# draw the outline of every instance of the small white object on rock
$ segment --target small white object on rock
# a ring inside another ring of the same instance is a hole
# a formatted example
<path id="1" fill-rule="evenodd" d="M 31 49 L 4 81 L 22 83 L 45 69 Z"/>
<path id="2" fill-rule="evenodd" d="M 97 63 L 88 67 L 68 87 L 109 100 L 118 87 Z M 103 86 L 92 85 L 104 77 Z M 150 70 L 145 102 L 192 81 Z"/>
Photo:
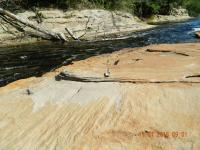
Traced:
<path id="1" fill-rule="evenodd" d="M 105 78 L 110 77 L 110 72 L 108 68 L 104 74 L 104 77 L 107 77 Z"/>

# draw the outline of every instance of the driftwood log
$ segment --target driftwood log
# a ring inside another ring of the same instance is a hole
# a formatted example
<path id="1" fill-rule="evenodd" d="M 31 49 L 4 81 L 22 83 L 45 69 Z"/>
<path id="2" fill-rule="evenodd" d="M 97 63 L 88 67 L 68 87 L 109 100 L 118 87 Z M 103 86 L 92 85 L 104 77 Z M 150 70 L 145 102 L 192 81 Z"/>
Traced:
<path id="1" fill-rule="evenodd" d="M 189 55 L 188 54 L 179 52 L 167 50 L 162 50 L 150 49 L 146 49 L 146 52 L 156 52 L 167 53 L 171 53 L 183 56 L 191 56 Z"/>
<path id="2" fill-rule="evenodd" d="M 46 39 L 55 40 L 67 41 L 67 39 L 64 34 L 65 33 L 57 33 L 50 30 L 44 28 L 31 22 L 28 20 L 20 17 L 0 7 L 0 15 L 7 18 L 10 21 L 8 22 L 12 22 L 14 21 L 20 23 L 25 26 L 27 26 L 37 31 L 38 32 L 43 34 L 44 35 L 38 34 L 38 36 L 39 36 Z M 73 39 L 73 37 L 71 34 L 70 37 L 71 35 Z"/>
<path id="3" fill-rule="evenodd" d="M 200 83 L 199 81 L 183 80 L 177 81 L 177 80 L 161 81 L 163 80 L 154 81 L 143 79 L 135 79 L 123 78 L 119 78 L 107 77 L 109 78 L 101 77 L 89 77 L 77 75 L 69 72 L 64 71 L 66 72 L 61 72 L 57 75 L 55 76 L 55 80 L 58 81 L 65 80 L 69 81 L 82 82 L 92 82 L 96 83 L 105 82 L 124 83 L 138 83 L 142 84 L 147 83 Z M 198 75 L 194 75 L 186 76 L 185 78 L 200 77 L 200 75 L 196 74 Z"/>

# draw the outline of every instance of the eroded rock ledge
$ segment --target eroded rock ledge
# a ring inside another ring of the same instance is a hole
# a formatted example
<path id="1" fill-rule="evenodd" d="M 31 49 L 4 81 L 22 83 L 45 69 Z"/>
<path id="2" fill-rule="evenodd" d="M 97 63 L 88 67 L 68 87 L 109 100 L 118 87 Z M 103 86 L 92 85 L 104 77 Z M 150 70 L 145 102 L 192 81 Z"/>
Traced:
<path id="1" fill-rule="evenodd" d="M 39 78 L 34 77 L 17 81 L 4 87 L 0 88 L 0 146 L 4 149 L 109 149 L 162 149 L 166 150 L 171 149 L 181 150 L 183 149 L 200 150 L 200 109 L 199 111 L 200 103 L 200 43 L 190 43 L 192 44 L 154 45 L 142 48 L 126 49 L 113 53 L 90 58 L 85 60 L 74 62 L 72 65 L 64 66 Z M 71 81 L 69 78 L 65 80 L 56 81 L 55 78 L 61 72 L 67 72 L 82 78 L 110 80 L 109 79 L 143 80 L 148 81 L 143 83 L 101 82 L 93 82 Z M 110 77 L 104 79 L 104 74 L 108 67 L 110 72 Z"/>
<path id="2" fill-rule="evenodd" d="M 19 13 L 16 15 L 32 22 L 36 25 L 50 30 L 54 32 L 67 34 L 66 28 L 72 32 L 75 37 L 80 37 L 84 40 L 96 40 L 103 39 L 120 37 L 132 32 L 146 29 L 154 27 L 143 22 L 136 17 L 128 13 L 116 11 L 96 10 L 82 10 L 78 11 L 78 10 L 69 11 L 63 12 L 65 11 L 55 10 L 39 10 L 37 15 L 33 12 L 29 11 L 23 13 Z M 21 32 L 16 28 L 7 23 L 2 19 L 0 17 L 0 41 L 1 45 L 12 45 L 13 43 L 17 44 L 37 41 L 38 39 L 28 35 L 34 35 L 35 31 L 25 25 L 23 28 L 26 32 Z M 40 16 L 38 19 L 38 14 Z"/>
<path id="3" fill-rule="evenodd" d="M 194 34 L 199 38 L 200 38 L 200 31 L 198 31 Z"/>

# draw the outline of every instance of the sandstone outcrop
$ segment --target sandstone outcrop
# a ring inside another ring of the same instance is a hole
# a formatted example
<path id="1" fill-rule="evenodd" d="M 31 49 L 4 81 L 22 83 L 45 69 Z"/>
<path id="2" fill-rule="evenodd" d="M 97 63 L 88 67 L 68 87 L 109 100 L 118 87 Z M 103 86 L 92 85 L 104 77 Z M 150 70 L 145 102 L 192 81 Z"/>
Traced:
<path id="1" fill-rule="evenodd" d="M 68 28 L 76 37 L 80 37 L 85 40 L 96 40 L 101 39 L 114 38 L 122 36 L 132 32 L 146 29 L 154 27 L 152 25 L 148 25 L 140 20 L 136 17 L 128 13 L 121 12 L 117 11 L 95 10 L 82 10 L 78 11 L 78 10 L 69 11 L 63 12 L 65 11 L 55 10 L 39 10 L 37 14 L 40 14 L 40 21 L 37 16 L 34 12 L 28 11 L 21 13 L 16 14 L 22 18 L 29 20 L 37 25 L 47 29 L 50 29 L 55 32 L 68 34 L 64 28 Z M 2 45 L 26 43 L 31 41 L 35 41 L 38 39 L 29 36 L 31 32 L 33 35 L 34 31 L 25 25 L 22 29 L 28 32 L 20 32 L 15 28 L 11 25 L 7 23 L 2 19 L 0 19 L 0 44 Z"/>
<path id="2" fill-rule="evenodd" d="M 195 34 L 199 39 L 200 37 L 200 31 L 196 31 L 198 32 L 195 32 Z"/>
<path id="3" fill-rule="evenodd" d="M 172 149 L 181 150 L 199 150 L 200 148 L 200 81 L 200 43 L 190 43 L 192 44 L 154 45 L 142 48 L 126 49 L 113 53 L 89 58 L 85 60 L 74 62 L 72 65 L 64 66 L 39 78 L 34 77 L 17 81 L 10 84 L 0 89 L 0 147 L 3 149 L 51 149 L 105 149 L 109 150 L 122 149 L 130 149 L 141 150 L 146 149 L 155 150 L 159 149 L 168 150 Z M 67 72 L 82 78 L 104 79 L 107 81 L 90 82 L 72 81 L 68 78 L 64 80 L 56 81 L 54 77 L 62 72 Z M 110 77 L 105 78 L 103 74 L 109 67 Z"/>
<path id="4" fill-rule="evenodd" d="M 179 9 L 173 9 L 170 13 L 170 15 L 156 15 L 150 18 L 148 21 L 149 24 L 159 24 L 173 22 L 177 22 L 184 21 L 190 19 L 191 19 L 191 18 L 188 13 L 186 9 L 181 8 Z"/>

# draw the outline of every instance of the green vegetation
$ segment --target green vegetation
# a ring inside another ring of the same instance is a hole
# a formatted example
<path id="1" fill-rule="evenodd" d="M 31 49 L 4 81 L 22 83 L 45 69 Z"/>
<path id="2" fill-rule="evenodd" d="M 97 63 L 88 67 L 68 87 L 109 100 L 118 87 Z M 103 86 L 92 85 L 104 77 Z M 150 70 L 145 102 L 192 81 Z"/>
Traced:
<path id="1" fill-rule="evenodd" d="M 170 11 L 174 8 L 182 7 L 187 8 L 190 14 L 191 15 L 196 16 L 200 14 L 200 0 L 50 0 L 46 1 L 42 0 L 3 0 L 0 4 L 6 7 L 13 6 L 9 8 L 23 8 L 28 9 L 34 6 L 39 7 L 55 7 L 63 9 L 70 9 L 70 8 L 74 9 L 95 8 L 100 8 L 112 10 L 122 10 L 130 12 L 140 17 L 149 17 L 156 14 L 166 15 L 170 14 Z"/>
<path id="2" fill-rule="evenodd" d="M 200 14 L 200 0 L 188 0 L 185 4 L 185 6 L 187 9 L 189 13 L 189 15 L 194 16 L 199 16 Z"/>

